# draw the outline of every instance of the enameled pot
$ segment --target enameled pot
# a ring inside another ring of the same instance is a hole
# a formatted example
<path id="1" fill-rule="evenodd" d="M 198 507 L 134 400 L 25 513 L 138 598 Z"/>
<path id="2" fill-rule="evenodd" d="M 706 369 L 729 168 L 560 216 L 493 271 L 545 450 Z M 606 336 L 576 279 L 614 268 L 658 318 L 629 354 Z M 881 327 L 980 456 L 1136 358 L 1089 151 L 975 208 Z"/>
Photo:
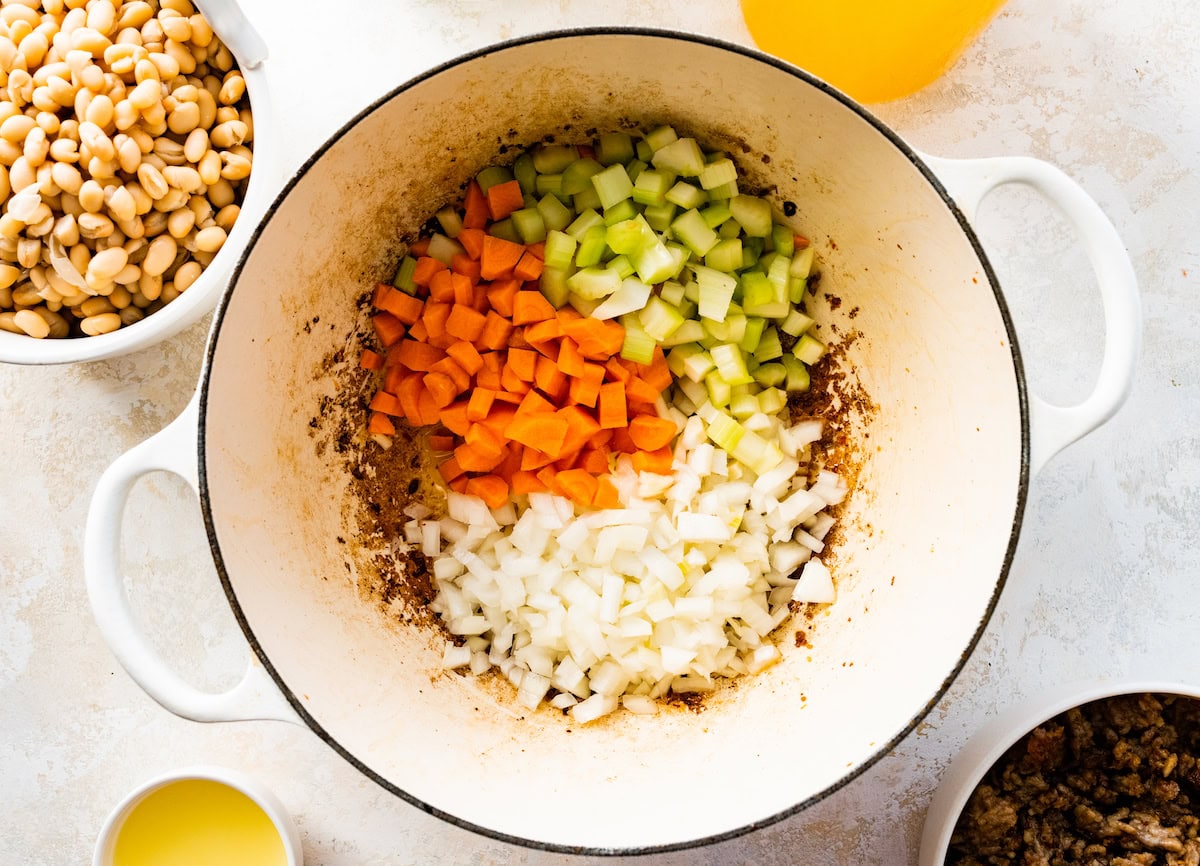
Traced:
<path id="1" fill-rule="evenodd" d="M 85 539 L 89 593 L 105 636 L 130 674 L 168 710 L 196 720 L 281 718 L 306 725 L 364 773 L 418 807 L 495 838 L 556 850 L 623 853 L 680 848 L 733 836 L 803 809 L 855 778 L 918 724 L 956 675 L 990 617 L 1013 555 L 1030 478 L 1054 453 L 1109 418 L 1127 393 L 1141 328 L 1135 281 L 1121 242 L 1096 205 L 1057 169 L 1031 159 L 947 161 L 918 154 L 850 99 L 802 72 L 756 52 L 694 36 L 643 30 L 588 30 L 543 34 L 478 51 L 404 84 L 362 112 L 307 162 L 268 211 L 245 252 L 214 322 L 197 397 L 177 421 L 115 462 L 100 480 Z M 734 154 L 752 182 L 797 205 L 793 224 L 814 239 L 823 274 L 813 313 L 838 352 L 844 387 L 865 398 L 845 415 L 858 471 L 834 555 L 840 598 L 827 612 L 786 628 L 780 665 L 710 696 L 702 713 L 669 707 L 651 718 L 619 714 L 582 727 L 554 710 L 522 711 L 505 683 L 441 672 L 442 635 L 386 615 L 357 591 L 389 540 L 362 532 L 355 484 L 335 437 L 364 423 L 355 359 L 367 312 L 355 303 L 395 266 L 401 243 L 503 147 L 661 122 Z M 1076 223 L 1097 272 L 1108 324 L 1105 354 L 1095 391 L 1078 407 L 1055 408 L 1028 394 L 1005 300 L 968 220 L 987 190 L 1013 180 L 1037 186 Z M 219 576 L 254 652 L 245 681 L 225 695 L 202 695 L 166 667 L 140 635 L 124 594 L 118 548 L 122 504 L 136 478 L 156 468 L 179 473 L 197 489 Z M 791 637 L 806 628 L 809 647 Z"/>

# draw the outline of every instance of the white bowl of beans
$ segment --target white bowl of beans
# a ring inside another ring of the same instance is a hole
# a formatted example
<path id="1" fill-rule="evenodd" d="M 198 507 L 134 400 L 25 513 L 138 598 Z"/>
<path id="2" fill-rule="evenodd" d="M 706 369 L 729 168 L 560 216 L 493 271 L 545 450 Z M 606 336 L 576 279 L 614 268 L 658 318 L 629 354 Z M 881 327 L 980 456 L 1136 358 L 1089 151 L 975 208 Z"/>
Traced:
<path id="1" fill-rule="evenodd" d="M 235 4 L 222 0 L 199 0 L 203 13 L 189 0 L 26 0 L 0 8 L 0 363 L 49 364 L 99 360 L 147 347 L 198 321 L 214 307 L 269 195 L 266 181 L 251 169 L 273 145 L 262 65 L 267 49 Z"/>

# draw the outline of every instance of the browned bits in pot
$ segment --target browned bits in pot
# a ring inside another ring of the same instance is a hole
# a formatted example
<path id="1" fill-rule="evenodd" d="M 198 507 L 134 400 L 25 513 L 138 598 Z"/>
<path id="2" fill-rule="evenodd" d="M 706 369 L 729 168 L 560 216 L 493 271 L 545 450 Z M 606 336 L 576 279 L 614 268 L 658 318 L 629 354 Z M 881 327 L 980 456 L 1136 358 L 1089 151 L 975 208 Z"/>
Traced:
<path id="1" fill-rule="evenodd" d="M 25 0 L 0 7 L 0 264 L 0 330 L 43 339 L 106 334 L 151 314 L 191 287 L 224 243 L 237 218 L 252 164 L 253 124 L 244 79 L 231 54 L 189 0 Z"/>
<path id="2" fill-rule="evenodd" d="M 1179 696 L 1142 694 L 1107 698 L 1077 707 L 1035 728 L 1005 753 L 977 786 L 955 828 L 946 862 L 958 866 L 986 866 L 1015 864 L 1145 866 L 1185 866 L 1200 863 L 1200 701 Z"/>

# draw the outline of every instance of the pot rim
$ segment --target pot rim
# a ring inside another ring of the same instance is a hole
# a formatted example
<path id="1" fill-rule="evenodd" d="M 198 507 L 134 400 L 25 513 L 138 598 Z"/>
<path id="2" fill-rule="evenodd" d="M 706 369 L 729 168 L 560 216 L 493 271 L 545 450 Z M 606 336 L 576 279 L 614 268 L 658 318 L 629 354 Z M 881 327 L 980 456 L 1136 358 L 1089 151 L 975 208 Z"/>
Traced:
<path id="1" fill-rule="evenodd" d="M 1030 424 L 1027 386 L 1015 328 L 995 273 L 977 236 L 944 185 L 908 144 L 858 102 L 812 74 L 761 51 L 701 34 L 643 27 L 599 26 L 544 31 L 487 45 L 447 60 L 392 88 L 351 117 L 309 156 L 290 178 L 263 213 L 242 251 L 215 313 L 205 353 L 200 383 L 197 428 L 199 498 L 204 524 L 216 570 L 233 613 L 251 648 L 293 709 L 309 729 L 361 773 L 407 803 L 450 824 L 494 840 L 541 851 L 590 856 L 637 856 L 686 850 L 724 842 L 782 821 L 816 804 L 851 783 L 894 749 L 929 713 L 961 672 L 991 619 L 1011 568 L 1026 505 L 1030 474 Z M 972 247 L 992 291 L 1009 342 L 1021 421 L 1021 460 L 1012 527 L 995 587 L 976 629 L 955 664 L 935 692 L 898 733 L 828 787 L 769 816 L 734 829 L 681 842 L 623 847 L 576 846 L 516 836 L 469 821 L 425 802 L 387 780 L 340 744 L 312 715 L 275 669 L 258 641 L 238 601 L 222 556 L 210 504 L 205 443 L 210 374 L 225 316 L 238 281 L 265 228 L 295 186 L 335 144 L 364 119 L 403 92 L 450 69 L 500 51 L 543 42 L 605 36 L 680 40 L 726 51 L 764 63 L 833 98 L 867 122 L 909 160 L 941 198 Z"/>

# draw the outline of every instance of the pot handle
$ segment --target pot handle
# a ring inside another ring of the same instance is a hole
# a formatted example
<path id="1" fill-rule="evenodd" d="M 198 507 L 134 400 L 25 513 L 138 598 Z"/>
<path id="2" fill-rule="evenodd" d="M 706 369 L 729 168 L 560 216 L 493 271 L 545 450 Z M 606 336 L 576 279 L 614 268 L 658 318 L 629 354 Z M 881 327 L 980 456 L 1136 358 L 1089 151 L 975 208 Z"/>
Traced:
<path id="1" fill-rule="evenodd" d="M 1105 345 L 1099 375 L 1093 391 L 1081 403 L 1066 407 L 1056 406 L 1031 393 L 1029 397 L 1030 419 L 1030 472 L 1035 475 L 1054 455 L 1109 420 L 1129 395 L 1141 340 L 1142 322 L 1137 283 L 1130 258 L 1114 226 L 1093 199 L 1078 184 L 1059 169 L 1041 160 L 1025 157 L 946 159 L 921 154 L 922 159 L 928 164 L 972 223 L 980 203 L 992 189 L 1007 183 L 1027 183 L 1058 207 L 1075 227 L 1097 277 L 1105 319 Z"/>
<path id="2" fill-rule="evenodd" d="M 170 425 L 116 459 L 102 474 L 90 504 L 84 536 L 84 569 L 89 599 L 100 631 L 124 669 L 148 695 L 173 714 L 199 722 L 273 720 L 302 724 L 296 712 L 288 704 L 252 651 L 243 680 L 222 695 L 201 691 L 183 680 L 165 664 L 142 633 L 130 606 L 121 565 L 120 539 L 125 505 L 135 482 L 143 475 L 159 470 L 176 474 L 197 491 L 199 486 L 195 453 L 197 432 L 198 403 L 196 397 Z"/>
<path id="3" fill-rule="evenodd" d="M 249 22 L 236 0 L 196 0 L 196 4 L 209 23 L 237 59 L 242 69 L 254 69 L 267 59 L 269 51 L 266 44 L 258 32 Z"/>

